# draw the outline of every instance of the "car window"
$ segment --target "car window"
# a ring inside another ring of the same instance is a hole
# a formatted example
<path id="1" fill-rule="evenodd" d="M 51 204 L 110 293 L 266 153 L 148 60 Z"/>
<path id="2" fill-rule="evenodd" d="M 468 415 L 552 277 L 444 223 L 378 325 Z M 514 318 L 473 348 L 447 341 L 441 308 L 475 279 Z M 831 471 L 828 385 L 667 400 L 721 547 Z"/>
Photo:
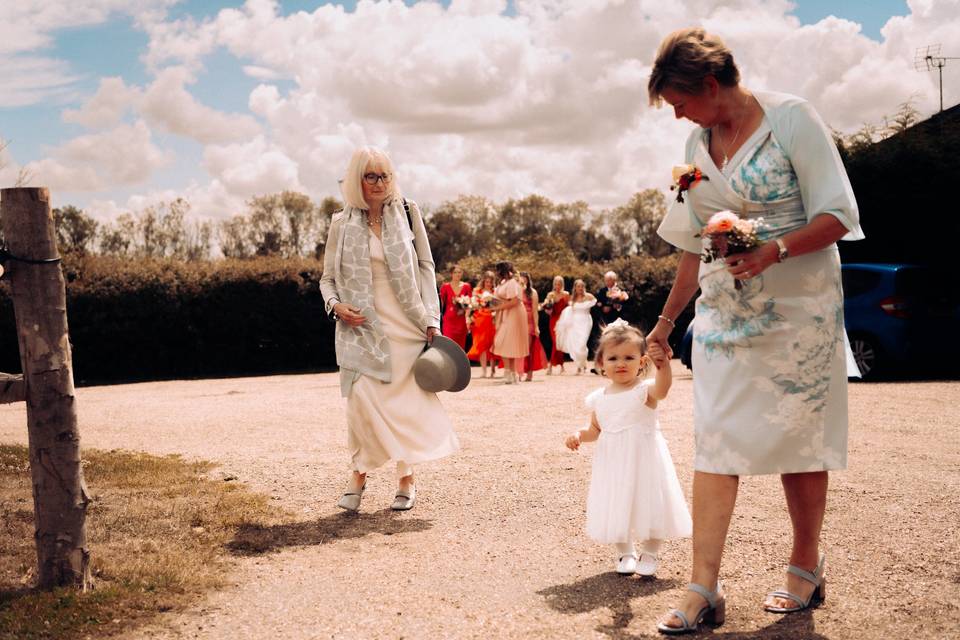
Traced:
<path id="1" fill-rule="evenodd" d="M 842 281 L 844 296 L 847 298 L 853 298 L 868 292 L 876 288 L 879 284 L 882 278 L 882 274 L 878 272 L 848 268 L 842 269 Z"/>

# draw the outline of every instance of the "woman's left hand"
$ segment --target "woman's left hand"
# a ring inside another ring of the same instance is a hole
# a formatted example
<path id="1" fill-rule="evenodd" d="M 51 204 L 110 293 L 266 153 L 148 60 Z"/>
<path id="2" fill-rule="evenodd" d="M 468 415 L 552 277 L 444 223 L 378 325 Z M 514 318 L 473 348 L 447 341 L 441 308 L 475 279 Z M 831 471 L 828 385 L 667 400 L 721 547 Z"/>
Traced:
<path id="1" fill-rule="evenodd" d="M 770 266 L 778 262 L 779 250 L 775 242 L 768 242 L 753 250 L 746 252 L 728 255 L 725 259 L 728 271 L 735 279 L 742 280 L 750 279 L 759 275 Z"/>
<path id="2" fill-rule="evenodd" d="M 431 344 L 434 336 L 441 334 L 438 328 L 432 327 L 428 327 L 426 331 L 426 337 L 428 344 Z"/>

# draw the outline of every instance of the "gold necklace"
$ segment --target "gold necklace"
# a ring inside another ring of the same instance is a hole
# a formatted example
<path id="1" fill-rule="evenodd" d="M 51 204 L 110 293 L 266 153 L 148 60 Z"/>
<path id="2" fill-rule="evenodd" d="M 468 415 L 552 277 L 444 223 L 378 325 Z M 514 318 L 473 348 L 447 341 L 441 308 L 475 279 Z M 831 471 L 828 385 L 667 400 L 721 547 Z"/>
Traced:
<path id="1" fill-rule="evenodd" d="M 382 213 L 375 221 L 368 210 L 367 217 L 367 223 L 370 228 L 373 228 L 377 225 L 382 221 Z"/>
<path id="2" fill-rule="evenodd" d="M 723 171 L 728 161 L 727 147 L 718 136 L 717 140 L 720 145 L 723 152 L 723 156 L 719 170 Z M 743 124 L 746 119 L 746 115 L 745 113 L 743 118 L 742 116 L 739 126 L 731 143 L 732 147 L 736 142 L 742 129 Z M 747 92 L 742 106 L 745 109 L 750 96 Z"/>

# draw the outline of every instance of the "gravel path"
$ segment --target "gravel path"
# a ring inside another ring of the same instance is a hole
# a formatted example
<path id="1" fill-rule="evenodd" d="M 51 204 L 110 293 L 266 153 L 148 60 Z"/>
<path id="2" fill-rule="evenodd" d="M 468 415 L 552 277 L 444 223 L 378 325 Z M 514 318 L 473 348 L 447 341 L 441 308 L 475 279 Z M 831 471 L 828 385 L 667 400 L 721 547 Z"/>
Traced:
<path id="1" fill-rule="evenodd" d="M 621 578 L 612 572 L 612 550 L 592 543 L 583 532 L 585 500 L 592 448 L 576 455 L 563 449 L 561 437 L 586 420 L 581 398 L 602 382 L 594 376 L 539 377 L 532 383 L 509 387 L 478 378 L 465 392 L 442 398 L 454 417 L 463 448 L 459 455 L 419 468 L 418 503 L 413 511 L 398 515 L 388 511 L 394 488 L 392 467 L 371 475 L 360 516 L 344 515 L 334 506 L 346 479 L 345 424 L 335 374 L 152 383 L 79 389 L 78 397 L 84 446 L 182 454 L 221 462 L 221 468 L 299 515 L 301 521 L 265 532 L 269 549 L 237 557 L 233 584 L 185 612 L 169 614 L 127 638 L 417 638 L 655 638 L 654 622 L 681 595 L 690 559 L 690 541 L 672 541 L 666 548 L 658 579 Z M 744 478 L 722 571 L 728 593 L 727 624 L 709 635 L 719 638 L 960 638 L 960 497 L 960 382 L 912 382 L 851 385 L 850 469 L 834 475 L 823 541 L 828 560 L 828 603 L 816 612 L 782 619 L 759 610 L 765 592 L 779 586 L 787 554 L 789 524 L 777 477 Z M 689 495 L 692 457 L 691 379 L 675 361 L 676 384 L 661 410 L 662 427 Z M 26 442 L 24 405 L 0 406 L 0 442 Z"/>

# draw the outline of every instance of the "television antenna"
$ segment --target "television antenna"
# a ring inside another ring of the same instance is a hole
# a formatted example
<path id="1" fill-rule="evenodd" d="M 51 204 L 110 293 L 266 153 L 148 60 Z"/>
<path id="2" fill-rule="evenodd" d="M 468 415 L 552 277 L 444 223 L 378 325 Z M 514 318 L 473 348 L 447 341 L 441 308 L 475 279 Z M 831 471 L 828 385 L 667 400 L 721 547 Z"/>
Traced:
<path id="1" fill-rule="evenodd" d="M 937 69 L 939 76 L 940 106 L 940 111 L 943 112 L 943 85 L 942 74 L 948 60 L 958 60 L 960 57 L 950 57 L 941 55 L 941 44 L 936 44 L 916 49 L 915 56 L 915 69 L 918 71 L 930 71 Z"/>

